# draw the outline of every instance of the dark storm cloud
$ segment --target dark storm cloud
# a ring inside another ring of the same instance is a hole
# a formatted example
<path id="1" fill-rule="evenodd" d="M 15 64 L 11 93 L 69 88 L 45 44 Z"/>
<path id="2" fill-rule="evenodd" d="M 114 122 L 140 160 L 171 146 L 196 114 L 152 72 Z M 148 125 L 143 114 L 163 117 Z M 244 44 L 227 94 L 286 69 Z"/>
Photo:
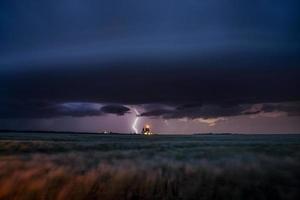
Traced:
<path id="1" fill-rule="evenodd" d="M 291 102 L 300 100 L 300 67 L 300 39 L 299 28 L 300 16 L 298 11 L 299 1 L 294 0 L 280 1 L 219 1 L 215 0 L 197 1 L 192 0 L 182 1 L 178 0 L 170 1 L 155 0 L 151 1 L 132 0 L 128 1 L 71 1 L 67 0 L 55 1 L 36 1 L 30 0 L 25 2 L 7 1 L 0 1 L 0 83 L 1 103 L 0 116 L 14 117 L 19 115 L 23 117 L 54 116 L 75 116 L 100 115 L 104 113 L 125 114 L 128 108 L 112 105 L 158 104 L 170 106 L 176 111 L 163 107 L 147 110 L 144 116 L 195 117 L 231 116 L 238 115 L 246 109 L 242 105 L 271 102 Z M 95 102 L 109 105 L 103 109 L 91 107 L 83 102 Z M 68 109 L 59 107 L 69 105 L 69 101 L 82 103 Z"/>
<path id="2" fill-rule="evenodd" d="M 94 103 L 63 103 L 55 106 L 59 116 L 71 116 L 75 117 L 92 116 L 99 116 L 105 114 L 101 111 L 100 106 L 101 105 Z"/>
<path id="3" fill-rule="evenodd" d="M 295 102 L 291 103 L 287 103 L 271 104 L 265 104 L 261 109 L 261 111 L 266 112 L 272 112 L 277 111 L 286 112 L 288 115 L 293 116 L 300 116 L 300 102 Z"/>
<path id="4" fill-rule="evenodd" d="M 141 114 L 141 116 L 154 117 L 161 117 L 166 119 L 179 118 L 187 118 L 191 119 L 202 118 L 211 118 L 228 117 L 244 115 L 254 115 L 258 114 L 271 113 L 275 112 L 276 113 L 283 112 L 289 115 L 296 116 L 300 116 L 300 102 L 285 102 L 283 103 L 274 103 L 252 104 L 245 104 L 225 106 L 221 105 L 213 105 L 193 106 L 195 107 L 190 106 L 185 108 L 180 107 L 180 109 L 174 107 L 174 109 L 163 109 L 159 108 L 157 109 L 153 108 Z"/>
<path id="5" fill-rule="evenodd" d="M 172 110 L 162 109 L 153 109 L 155 110 L 151 110 L 143 113 L 139 116 L 145 117 L 149 117 L 148 116 L 152 117 L 156 117 L 159 116 L 157 117 L 168 115 L 169 113 L 173 113 L 173 111 Z"/>
<path id="6" fill-rule="evenodd" d="M 214 108 L 198 113 L 194 113 L 195 107 L 210 104 L 226 107 L 230 107 L 242 104 L 250 104 L 270 102 L 300 101 L 300 96 L 298 90 L 300 86 L 300 69 L 291 65 L 277 66 L 281 62 L 273 63 L 273 59 L 265 58 L 265 62 L 271 62 L 272 66 L 252 67 L 248 66 L 238 67 L 233 65 L 238 61 L 214 62 L 203 64 L 206 62 L 192 62 L 162 63 L 155 64 L 162 68 L 151 68 L 151 62 L 139 63 L 140 64 L 126 62 L 117 64 L 111 64 L 98 67 L 84 68 L 74 68 L 22 71 L 16 73 L 6 72 L 0 73 L 1 104 L 5 108 L 0 110 L 2 117 L 9 116 L 17 113 L 17 115 L 23 114 L 23 117 L 35 117 L 47 115 L 56 116 L 60 115 L 83 116 L 88 114 L 99 115 L 101 111 L 89 110 L 79 110 L 70 112 L 52 109 L 52 104 L 62 104 L 68 102 L 96 102 L 106 104 L 123 104 L 127 105 L 144 104 L 161 104 L 178 107 L 178 112 L 171 114 L 171 118 L 185 116 L 196 117 L 200 115 L 207 117 L 216 116 Z M 242 111 L 231 108 L 225 111 L 229 114 L 220 114 L 228 116 L 237 115 Z M 162 114 L 170 110 L 164 109 L 159 111 L 152 111 L 144 116 Z M 46 107 L 35 104 L 32 109 L 31 101 L 44 102 L 50 102 Z M 6 102 L 18 102 L 20 110 L 11 111 L 10 106 L 14 110 L 14 106 Z M 120 114 L 118 110 L 111 113 Z M 226 63 L 228 67 L 222 65 Z"/>
<path id="7" fill-rule="evenodd" d="M 89 116 L 100 116 L 106 114 L 110 114 L 123 115 L 129 112 L 131 110 L 125 106 L 119 105 L 113 104 L 115 105 L 103 105 L 96 103 L 84 103 L 76 102 L 60 103 L 32 101 L 12 101 L 1 104 L 6 106 L 0 106 L 0 118 L 52 118 L 64 116 L 80 117 Z"/>
<path id="8" fill-rule="evenodd" d="M 153 110 L 147 111 L 141 114 L 141 116 L 156 117 L 162 117 L 166 119 L 179 118 L 186 118 L 190 119 L 203 118 L 211 118 L 226 117 L 242 115 L 243 113 L 246 109 L 252 107 L 249 105 L 237 105 L 224 107 L 219 105 L 202 105 L 204 106 L 191 107 L 169 110 Z"/>
<path id="9" fill-rule="evenodd" d="M 88 116 L 99 116 L 105 114 L 100 109 L 100 105 L 93 103 L 56 103 L 36 101 L 18 101 L 12 100 L 9 102 L 5 102 L 1 101 L 0 114 L 0 118 L 51 118 L 65 116 L 79 117 Z"/>
<path id="10" fill-rule="evenodd" d="M 4 73 L 0 74 L 2 100 L 27 101 L 36 99 L 42 101 L 58 102 L 62 103 L 67 102 L 92 102 L 109 103 L 132 104 L 149 104 L 154 103 L 184 105 L 192 104 L 195 102 L 202 104 L 236 105 L 237 104 L 269 102 L 292 101 L 300 100 L 300 95 L 298 91 L 300 84 L 299 76 L 300 68 L 286 65 L 280 66 L 275 66 L 271 59 L 265 58 L 265 61 L 272 62 L 272 66 L 250 67 L 231 67 L 236 62 L 223 62 L 206 65 L 202 63 L 179 62 L 171 64 L 154 64 L 162 67 L 160 68 L 152 68 L 149 62 L 139 64 L 134 67 L 134 63 L 120 63 L 121 67 L 115 66 L 105 67 L 84 68 L 37 70 L 36 71 L 13 73 Z M 229 66 L 221 66 L 225 63 Z"/>
<path id="11" fill-rule="evenodd" d="M 102 112 L 110 114 L 123 115 L 129 112 L 130 110 L 129 108 L 121 105 L 105 105 L 107 106 L 103 106 L 101 109 Z"/>

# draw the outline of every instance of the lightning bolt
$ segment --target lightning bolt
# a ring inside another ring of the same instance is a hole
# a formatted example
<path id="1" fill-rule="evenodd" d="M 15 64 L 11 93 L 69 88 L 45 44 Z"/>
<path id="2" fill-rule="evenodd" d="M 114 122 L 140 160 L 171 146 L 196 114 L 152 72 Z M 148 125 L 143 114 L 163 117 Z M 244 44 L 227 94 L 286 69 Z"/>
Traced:
<path id="1" fill-rule="evenodd" d="M 132 128 L 137 135 L 138 132 L 137 127 L 136 127 L 139 120 L 139 115 L 140 115 L 138 111 L 135 109 L 133 109 L 136 115 L 136 117 L 132 125 Z"/>

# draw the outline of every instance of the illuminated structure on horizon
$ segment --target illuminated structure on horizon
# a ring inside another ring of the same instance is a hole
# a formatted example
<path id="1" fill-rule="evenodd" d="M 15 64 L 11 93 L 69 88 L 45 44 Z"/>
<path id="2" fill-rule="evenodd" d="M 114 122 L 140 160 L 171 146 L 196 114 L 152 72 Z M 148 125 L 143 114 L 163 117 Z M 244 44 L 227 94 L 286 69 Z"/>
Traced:
<path id="1" fill-rule="evenodd" d="M 141 133 L 145 135 L 152 135 L 153 133 L 151 131 L 150 124 L 149 126 L 148 124 L 144 126 Z"/>

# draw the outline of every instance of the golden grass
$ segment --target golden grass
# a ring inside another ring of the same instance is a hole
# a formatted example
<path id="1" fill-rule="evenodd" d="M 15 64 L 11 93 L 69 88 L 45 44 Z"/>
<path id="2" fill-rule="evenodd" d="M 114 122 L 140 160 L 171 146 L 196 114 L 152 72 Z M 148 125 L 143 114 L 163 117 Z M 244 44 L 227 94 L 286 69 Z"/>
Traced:
<path id="1" fill-rule="evenodd" d="M 27 135 L 0 135 L 0 200 L 91 200 L 95 199 L 106 200 L 199 200 L 278 200 L 298 200 L 300 196 L 300 144 L 299 137 L 293 136 L 283 138 L 279 136 L 270 137 L 262 136 L 211 136 L 199 137 L 155 136 L 148 138 L 133 136 L 107 136 L 83 135 L 77 136 L 53 135 L 44 135 L 39 134 L 31 136 L 38 139 L 31 141 Z"/>
<path id="2" fill-rule="evenodd" d="M 69 153 L 71 154 L 47 155 L 40 154 L 28 156 L 5 156 L 0 159 L 0 199 L 20 199 L 24 200 L 43 199 L 55 199 L 59 200 L 72 199 L 96 199 L 107 200 L 130 199 L 224 199 L 268 199 L 273 196 L 279 199 L 295 199 L 299 193 L 296 188 L 299 184 L 299 169 L 299 162 L 288 158 L 284 160 L 278 160 L 267 157 L 263 157 L 253 163 L 244 163 L 239 160 L 230 160 L 218 162 L 203 160 L 193 163 L 189 162 L 185 163 L 164 160 L 160 163 L 143 160 L 122 160 L 104 161 L 98 160 L 98 164 L 91 166 L 86 165 L 88 159 L 98 157 L 96 152 L 92 156 L 87 153 Z"/>

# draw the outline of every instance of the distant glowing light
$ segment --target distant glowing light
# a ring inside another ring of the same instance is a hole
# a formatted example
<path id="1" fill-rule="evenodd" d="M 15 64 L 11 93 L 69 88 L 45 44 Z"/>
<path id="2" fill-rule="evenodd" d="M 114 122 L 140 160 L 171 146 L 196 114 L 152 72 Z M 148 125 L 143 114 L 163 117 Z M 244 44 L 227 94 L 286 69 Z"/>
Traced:
<path id="1" fill-rule="evenodd" d="M 135 109 L 133 109 L 136 115 L 136 117 L 133 123 L 132 128 L 134 131 L 136 135 L 138 133 L 137 124 L 139 120 L 139 115 L 140 115 L 138 111 Z"/>
<path id="2" fill-rule="evenodd" d="M 147 135 L 151 135 L 154 133 L 151 132 L 150 125 L 146 124 L 142 130 L 142 134 Z"/>

